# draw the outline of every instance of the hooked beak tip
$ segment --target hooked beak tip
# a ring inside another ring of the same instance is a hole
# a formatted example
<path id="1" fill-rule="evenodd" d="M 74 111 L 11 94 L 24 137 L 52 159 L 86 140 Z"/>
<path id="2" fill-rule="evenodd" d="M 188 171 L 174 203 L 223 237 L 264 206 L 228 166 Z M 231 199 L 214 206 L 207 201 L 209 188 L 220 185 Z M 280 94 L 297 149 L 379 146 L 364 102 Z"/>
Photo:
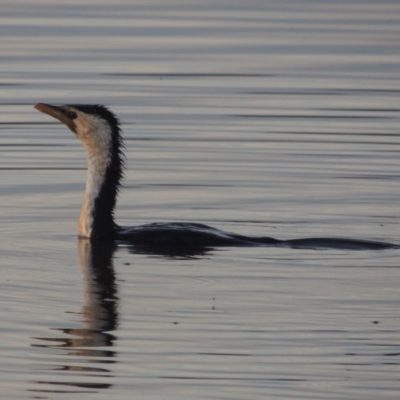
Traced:
<path id="1" fill-rule="evenodd" d="M 41 112 L 45 112 L 44 111 L 46 107 L 47 106 L 43 103 L 38 103 L 36 104 L 35 104 L 34 108 Z"/>
<path id="2" fill-rule="evenodd" d="M 48 104 L 42 103 L 37 103 L 34 107 L 34 108 L 43 113 L 47 114 L 52 117 L 58 120 L 64 124 L 72 131 L 76 134 L 76 126 L 73 120 L 70 119 L 65 113 L 62 107 L 54 106 Z"/>

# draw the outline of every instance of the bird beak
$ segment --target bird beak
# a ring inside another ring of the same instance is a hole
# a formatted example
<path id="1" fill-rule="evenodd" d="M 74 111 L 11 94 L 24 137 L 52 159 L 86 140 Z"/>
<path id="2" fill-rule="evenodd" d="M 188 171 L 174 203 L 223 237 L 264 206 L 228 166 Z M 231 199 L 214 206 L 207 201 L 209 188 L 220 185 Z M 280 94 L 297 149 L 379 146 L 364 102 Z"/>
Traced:
<path id="1" fill-rule="evenodd" d="M 33 107 L 39 111 L 49 115 L 57 119 L 68 127 L 72 132 L 76 133 L 76 126 L 73 120 L 69 119 L 67 115 L 67 111 L 62 107 L 50 105 L 42 103 L 38 103 Z"/>

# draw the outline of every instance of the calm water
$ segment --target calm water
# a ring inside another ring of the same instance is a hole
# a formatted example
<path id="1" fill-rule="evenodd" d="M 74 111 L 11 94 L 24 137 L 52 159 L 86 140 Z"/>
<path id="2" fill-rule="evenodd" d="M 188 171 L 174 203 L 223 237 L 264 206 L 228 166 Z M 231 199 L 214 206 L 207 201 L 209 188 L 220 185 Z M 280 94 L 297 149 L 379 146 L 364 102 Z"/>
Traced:
<path id="1" fill-rule="evenodd" d="M 85 157 L 79 142 L 65 127 L 33 109 L 34 103 L 102 103 L 111 107 L 123 121 L 127 152 L 127 171 L 116 217 L 122 226 L 164 221 L 195 221 L 244 234 L 273 236 L 281 239 L 328 236 L 400 242 L 399 216 L 400 178 L 400 4 L 396 1 L 203 1 L 116 1 L 30 2 L 1 0 L 0 23 L 0 159 L 1 283 L 0 386 L 3 399 L 372 399 L 398 399 L 400 395 L 399 251 L 296 250 L 279 248 L 217 249 L 188 258 L 136 253 L 127 248 L 93 247 L 75 238 L 76 222 L 85 181 Z"/>

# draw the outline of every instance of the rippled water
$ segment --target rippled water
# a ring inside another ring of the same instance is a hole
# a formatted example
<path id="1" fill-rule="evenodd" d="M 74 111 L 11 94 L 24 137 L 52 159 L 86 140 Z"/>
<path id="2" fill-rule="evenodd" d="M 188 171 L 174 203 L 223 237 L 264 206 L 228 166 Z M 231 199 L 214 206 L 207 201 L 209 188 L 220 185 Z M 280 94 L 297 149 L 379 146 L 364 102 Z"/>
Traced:
<path id="1" fill-rule="evenodd" d="M 83 2 L 1 1 L 0 30 L 0 166 L 1 276 L 1 396 L 8 399 L 140 398 L 149 399 L 398 399 L 400 390 L 399 250 L 375 251 L 324 250 L 319 251 L 276 248 L 218 248 L 189 258 L 137 253 L 125 247 L 94 246 L 75 238 L 76 222 L 85 180 L 85 157 L 79 142 L 60 124 L 33 110 L 34 103 L 101 103 L 110 106 L 122 119 L 127 151 L 127 172 L 118 205 L 117 220 L 123 225 L 165 221 L 201 222 L 229 231 L 252 235 L 267 235 L 282 239 L 327 236 L 399 242 L 400 10 L 399 2 L 229 1 L 118 1 L 111 3 L 96 0 Z"/>

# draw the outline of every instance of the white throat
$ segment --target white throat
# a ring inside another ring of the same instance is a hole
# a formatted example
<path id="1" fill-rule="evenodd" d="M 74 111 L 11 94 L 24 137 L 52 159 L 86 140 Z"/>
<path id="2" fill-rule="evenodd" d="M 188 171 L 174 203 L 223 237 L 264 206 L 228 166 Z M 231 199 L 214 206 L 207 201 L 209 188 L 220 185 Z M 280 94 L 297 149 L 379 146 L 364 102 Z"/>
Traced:
<path id="1" fill-rule="evenodd" d="M 91 237 L 93 230 L 94 216 L 96 203 L 96 199 L 99 195 L 100 191 L 105 179 L 107 167 L 110 165 L 110 153 L 111 131 L 109 125 L 104 121 L 86 115 L 84 123 L 79 126 L 80 119 L 78 117 L 78 124 L 77 135 L 81 140 L 84 146 L 86 152 L 88 167 L 86 187 L 80 213 L 78 225 L 78 235 L 81 237 Z"/>

